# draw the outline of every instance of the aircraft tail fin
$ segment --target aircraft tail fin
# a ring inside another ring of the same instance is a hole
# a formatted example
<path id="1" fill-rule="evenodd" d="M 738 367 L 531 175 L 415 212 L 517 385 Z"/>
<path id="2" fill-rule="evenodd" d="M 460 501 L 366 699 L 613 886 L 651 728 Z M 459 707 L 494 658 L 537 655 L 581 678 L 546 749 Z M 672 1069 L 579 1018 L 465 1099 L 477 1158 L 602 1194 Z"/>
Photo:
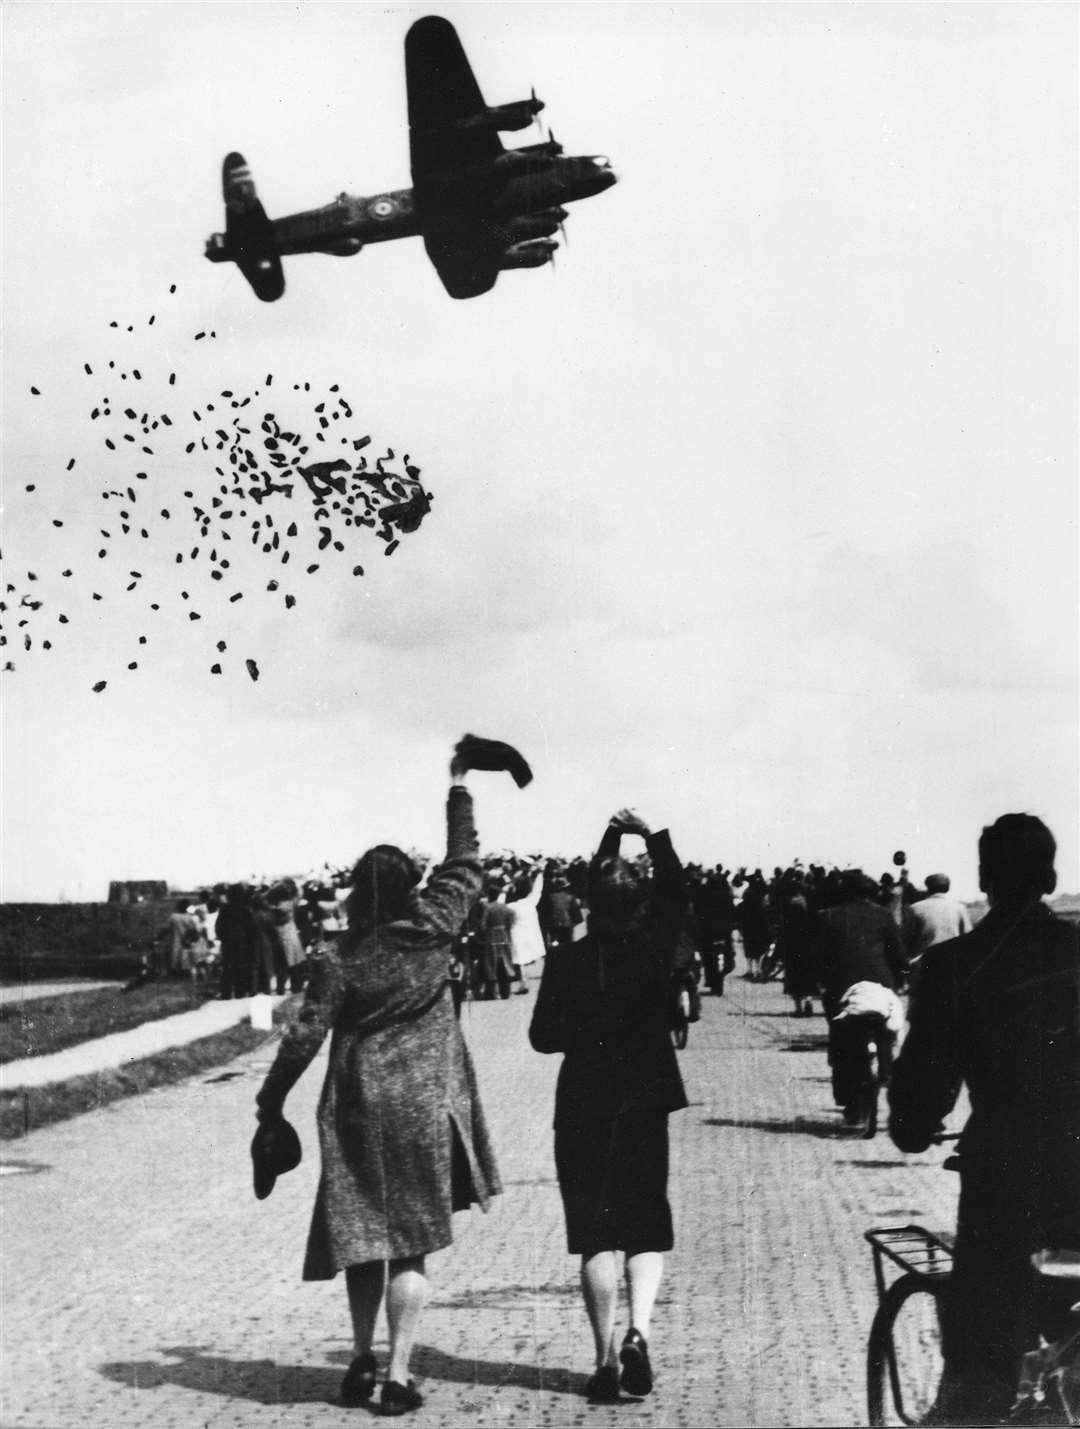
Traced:
<path id="1" fill-rule="evenodd" d="M 206 256 L 212 261 L 234 261 L 259 299 L 268 302 L 276 300 L 284 291 L 284 275 L 270 220 L 257 196 L 253 179 L 243 155 L 235 151 L 228 154 L 223 162 L 222 183 L 226 215 L 226 230 L 224 234 L 214 234 L 207 243 Z"/>

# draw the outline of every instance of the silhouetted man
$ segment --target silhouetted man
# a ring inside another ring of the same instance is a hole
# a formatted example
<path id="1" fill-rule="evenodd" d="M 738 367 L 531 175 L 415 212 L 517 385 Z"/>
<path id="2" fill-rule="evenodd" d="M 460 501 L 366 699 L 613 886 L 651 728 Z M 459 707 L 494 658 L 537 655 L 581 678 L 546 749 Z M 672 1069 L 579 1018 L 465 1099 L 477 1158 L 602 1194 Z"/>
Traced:
<path id="1" fill-rule="evenodd" d="M 1062 1307 L 1041 1303 L 1030 1256 L 1040 1248 L 1080 1248 L 1080 933 L 1054 915 L 1040 899 L 1055 889 L 1055 841 L 1043 822 L 1028 815 L 1010 813 L 983 830 L 979 843 L 980 883 L 991 909 L 972 933 L 934 947 L 924 963 L 908 1036 L 895 1068 L 890 1094 L 892 1139 L 903 1152 L 925 1151 L 966 1082 L 972 1111 L 960 1139 L 961 1187 L 953 1274 L 942 1318 L 943 1382 L 930 1424 L 994 1424 L 1006 1414 L 1014 1398 L 1022 1353 L 1036 1347 L 1039 1329 L 1054 1339 L 1063 1329 Z"/>

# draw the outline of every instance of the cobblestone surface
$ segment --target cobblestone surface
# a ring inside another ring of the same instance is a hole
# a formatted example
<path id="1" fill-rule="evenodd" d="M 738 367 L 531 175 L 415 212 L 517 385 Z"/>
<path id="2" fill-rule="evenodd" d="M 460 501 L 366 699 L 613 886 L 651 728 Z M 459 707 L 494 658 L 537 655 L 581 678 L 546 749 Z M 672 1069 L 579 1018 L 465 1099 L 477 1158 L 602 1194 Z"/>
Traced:
<path id="1" fill-rule="evenodd" d="M 430 1259 L 434 1295 L 424 1319 L 413 1370 L 428 1402 L 408 1421 L 417 1426 L 550 1426 L 855 1425 L 865 1422 L 862 1356 L 875 1296 L 863 1229 L 876 1222 L 953 1223 L 956 1180 L 940 1168 L 941 1153 L 902 1158 L 883 1135 L 867 1143 L 842 1130 L 829 1096 L 822 1019 L 793 1020 L 779 987 L 731 978 L 725 999 L 708 998 L 681 1061 L 692 1106 L 672 1118 L 672 1187 L 677 1243 L 668 1265 L 650 1340 L 658 1384 L 648 1400 L 590 1409 L 581 1396 L 590 1365 L 590 1338 L 577 1287 L 577 1265 L 567 1254 L 552 1161 L 550 1121 L 558 1058 L 532 1054 L 525 1035 L 533 997 L 467 1005 L 464 1017 L 506 1184 L 491 1213 L 459 1217 L 455 1246 Z M 323 1060 L 308 1072 L 288 1104 L 307 1156 L 264 1203 L 252 1197 L 248 1151 L 254 1095 L 269 1059 L 265 1049 L 212 1074 L 38 1132 L 6 1149 L 0 1196 L 5 1257 L 2 1297 L 3 1425 L 8 1429 L 333 1429 L 369 1416 L 334 1403 L 351 1351 L 344 1283 L 303 1284 L 299 1270 L 318 1170 L 313 1119 Z"/>

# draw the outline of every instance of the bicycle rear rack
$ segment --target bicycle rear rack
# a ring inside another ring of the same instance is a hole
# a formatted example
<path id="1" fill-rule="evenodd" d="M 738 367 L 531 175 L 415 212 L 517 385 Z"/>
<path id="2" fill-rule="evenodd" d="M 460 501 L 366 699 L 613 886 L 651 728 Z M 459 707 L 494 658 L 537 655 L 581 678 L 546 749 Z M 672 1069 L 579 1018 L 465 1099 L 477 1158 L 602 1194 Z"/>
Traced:
<path id="1" fill-rule="evenodd" d="M 947 1233 L 935 1233 L 917 1225 L 908 1225 L 900 1227 L 876 1227 L 865 1232 L 864 1237 L 872 1247 L 874 1259 L 874 1270 L 879 1302 L 886 1292 L 884 1270 L 886 1257 L 905 1272 L 928 1278 L 946 1276 L 951 1272 L 953 1237 Z"/>

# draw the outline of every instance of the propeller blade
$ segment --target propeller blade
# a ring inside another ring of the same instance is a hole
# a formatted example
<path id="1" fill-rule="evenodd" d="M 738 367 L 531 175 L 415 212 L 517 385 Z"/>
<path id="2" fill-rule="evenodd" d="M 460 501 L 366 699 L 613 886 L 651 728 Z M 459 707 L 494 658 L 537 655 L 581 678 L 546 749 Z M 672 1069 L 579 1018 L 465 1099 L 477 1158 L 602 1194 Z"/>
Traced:
<path id="1" fill-rule="evenodd" d="M 543 131 L 543 127 L 539 117 L 540 107 L 534 109 L 534 119 L 539 133 L 542 135 Z M 532 86 L 530 98 L 535 107 L 537 104 L 537 98 L 535 86 Z"/>

